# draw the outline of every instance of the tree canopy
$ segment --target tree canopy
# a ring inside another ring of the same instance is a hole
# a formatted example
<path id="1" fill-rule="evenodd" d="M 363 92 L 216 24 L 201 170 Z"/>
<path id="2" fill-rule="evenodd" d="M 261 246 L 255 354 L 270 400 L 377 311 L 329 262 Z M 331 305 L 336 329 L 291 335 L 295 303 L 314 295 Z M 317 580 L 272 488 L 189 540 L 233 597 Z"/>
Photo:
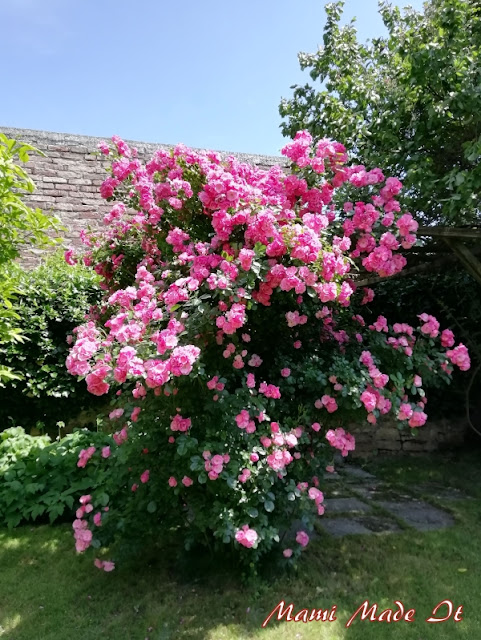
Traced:
<path id="1" fill-rule="evenodd" d="M 389 35 L 363 43 L 358 40 L 354 21 L 341 26 L 343 0 L 326 5 L 327 20 L 323 36 L 323 44 L 316 53 L 299 53 L 300 68 L 308 70 L 314 84 L 294 85 L 292 98 L 281 101 L 280 113 L 284 120 L 280 127 L 284 135 L 293 137 L 298 130 L 307 129 L 317 139 L 327 137 L 341 140 L 354 154 L 357 161 L 369 167 L 382 166 L 389 174 L 399 176 L 405 184 L 405 203 L 423 224 L 471 224 L 480 220 L 481 172 L 481 3 L 471 0 L 429 0 L 421 13 L 409 8 L 402 10 L 382 1 L 378 7 Z"/>

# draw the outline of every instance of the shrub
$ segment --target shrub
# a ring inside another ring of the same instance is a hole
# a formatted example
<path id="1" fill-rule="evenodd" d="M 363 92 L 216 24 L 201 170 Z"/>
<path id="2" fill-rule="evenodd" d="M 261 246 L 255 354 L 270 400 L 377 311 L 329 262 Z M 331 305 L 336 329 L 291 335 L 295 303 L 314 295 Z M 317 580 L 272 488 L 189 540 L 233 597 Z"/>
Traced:
<path id="1" fill-rule="evenodd" d="M 17 324 L 23 336 L 23 341 L 0 346 L 0 357 L 3 362 L 22 373 L 22 379 L 9 381 L 0 392 L 0 422 L 6 425 L 8 420 L 31 429 L 38 421 L 53 425 L 58 421 L 72 417 L 86 407 L 99 405 L 73 377 L 66 372 L 65 363 L 68 352 L 67 339 L 75 326 L 82 322 L 91 306 L 99 301 L 98 277 L 90 270 L 79 265 L 73 266 L 67 265 L 61 254 L 48 257 L 39 267 L 30 271 L 17 269 L 16 278 L 20 291 L 14 308 L 19 318 Z"/>
<path id="2" fill-rule="evenodd" d="M 29 158 L 28 152 L 40 152 L 31 146 L 8 138 L 0 132 L 0 345 L 21 341 L 21 334 L 16 324 L 18 317 L 12 307 L 12 300 L 17 292 L 16 283 L 10 272 L 11 266 L 20 253 L 20 249 L 26 245 L 48 246 L 55 242 L 48 234 L 49 230 L 57 230 L 61 228 L 57 219 L 45 215 L 38 209 L 31 209 L 22 200 L 23 196 L 34 191 L 34 183 L 18 162 L 27 162 Z M 0 381 L 14 379 L 18 377 L 14 371 L 0 360 Z"/>
<path id="3" fill-rule="evenodd" d="M 103 481 L 102 473 L 98 474 L 94 464 L 86 472 L 76 465 L 80 451 L 91 446 L 108 445 L 109 438 L 106 434 L 84 430 L 73 433 L 60 440 L 51 443 L 49 436 L 30 436 L 20 427 L 6 429 L 0 435 L 0 476 L 3 480 L 0 484 L 0 521 L 10 527 L 14 527 L 21 523 L 47 517 L 51 523 L 63 516 L 72 516 L 81 495 L 101 485 Z"/>
<path id="4" fill-rule="evenodd" d="M 109 544 L 118 539 L 135 546 L 144 535 L 171 531 L 189 547 L 194 544 L 231 545 L 245 562 L 252 563 L 279 544 L 278 553 L 294 559 L 307 544 L 314 520 L 324 512 L 322 486 L 324 471 L 331 471 L 334 448 L 346 455 L 356 444 L 345 428 L 353 419 L 375 423 L 381 414 L 394 413 L 401 427 L 415 430 L 426 422 L 424 383 L 438 378 L 449 382 L 453 363 L 466 370 L 470 359 L 463 344 L 453 348 L 455 339 L 432 316 L 420 312 L 417 329 L 402 322 L 391 327 L 382 315 L 370 324 L 349 309 L 350 298 L 359 296 L 365 305 L 373 299 L 371 290 L 357 291 L 353 279 L 358 269 L 391 276 L 407 263 L 400 251 L 414 245 L 417 225 L 410 214 L 401 212 L 396 196 L 403 185 L 397 180 L 360 166 L 348 167 L 344 147 L 324 139 L 312 150 L 310 134 L 301 133 L 283 151 L 294 163 L 287 176 L 278 166 L 264 171 L 212 153 L 197 153 L 180 146 L 171 151 L 157 151 L 145 167 L 125 143 L 114 137 L 115 152 L 101 144 L 101 151 L 112 154 L 112 171 L 101 187 L 102 196 L 114 204 L 104 219 L 106 231 L 90 234 L 84 260 L 102 275 L 106 291 L 101 311 L 78 329 L 67 363 L 70 373 L 85 378 L 89 391 L 98 397 L 118 388 L 110 418 L 115 431 L 108 457 L 97 448 L 81 452 L 79 464 L 104 464 L 106 484 L 98 491 L 109 495 L 108 513 L 98 492 L 83 496 L 74 526 L 77 551 Z M 111 571 L 113 564 L 97 559 L 96 566 Z"/>

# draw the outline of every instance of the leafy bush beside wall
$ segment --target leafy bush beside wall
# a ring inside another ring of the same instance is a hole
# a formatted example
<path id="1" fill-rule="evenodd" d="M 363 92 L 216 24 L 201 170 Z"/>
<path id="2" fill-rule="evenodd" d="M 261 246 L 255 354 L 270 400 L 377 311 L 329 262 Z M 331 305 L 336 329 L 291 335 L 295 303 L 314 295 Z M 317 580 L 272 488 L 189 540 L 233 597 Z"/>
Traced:
<path id="1" fill-rule="evenodd" d="M 17 299 L 15 309 L 20 317 L 18 324 L 26 341 L 0 345 L 0 360 L 23 375 L 22 379 L 9 381 L 0 388 L 0 428 L 15 425 L 31 428 L 39 421 L 44 422 L 48 429 L 55 429 L 55 423 L 61 420 L 65 422 L 83 409 L 97 406 L 98 402 L 86 390 L 85 383 L 79 383 L 66 371 L 65 362 L 68 352 L 67 337 L 78 323 L 82 322 L 91 305 L 99 300 L 98 278 L 93 271 L 79 265 L 68 266 L 60 254 L 54 254 L 36 269 L 29 271 L 16 267 L 16 275 L 21 293 Z"/>
<path id="2" fill-rule="evenodd" d="M 14 527 L 25 521 L 34 521 L 38 518 L 47 517 L 52 522 L 63 516 L 72 516 L 78 506 L 79 497 L 100 485 L 100 477 L 97 473 L 97 465 L 91 464 L 87 469 L 77 468 L 79 452 L 91 446 L 101 447 L 111 444 L 111 436 L 103 433 L 80 430 L 68 435 L 64 438 L 53 442 L 46 436 L 31 437 L 20 427 L 6 429 L 0 435 L 0 510 L 0 526 Z"/>
<path id="3" fill-rule="evenodd" d="M 20 254 L 20 250 L 27 245 L 43 247 L 55 244 L 58 239 L 52 238 L 49 232 L 63 230 L 56 218 L 42 214 L 40 209 L 31 209 L 21 200 L 24 196 L 34 191 L 35 185 L 23 168 L 18 163 L 28 163 L 30 152 L 40 152 L 30 145 L 8 138 L 0 131 L 0 345 L 21 341 L 22 337 L 17 323 L 18 317 L 12 307 L 12 302 L 18 292 L 15 281 L 11 274 L 11 267 Z M 16 372 L 2 361 L 0 352 L 0 382 L 16 379 Z"/>

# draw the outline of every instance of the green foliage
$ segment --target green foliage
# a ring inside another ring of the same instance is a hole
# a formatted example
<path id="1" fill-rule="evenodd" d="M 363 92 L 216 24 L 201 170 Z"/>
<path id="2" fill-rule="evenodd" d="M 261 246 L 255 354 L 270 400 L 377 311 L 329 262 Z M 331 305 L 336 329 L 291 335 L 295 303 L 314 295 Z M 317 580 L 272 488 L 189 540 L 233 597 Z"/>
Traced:
<path id="1" fill-rule="evenodd" d="M 10 529 L 25 521 L 34 521 L 45 516 L 52 522 L 65 515 L 72 516 L 78 505 L 79 497 L 98 486 L 100 481 L 95 464 L 90 464 L 86 470 L 76 467 L 78 455 L 81 449 L 91 446 L 103 446 L 109 444 L 110 438 L 106 434 L 84 430 L 73 433 L 60 440 L 52 442 L 47 436 L 34 437 L 27 435 L 21 427 L 6 429 L 0 435 L 0 476 L 3 480 L 0 484 L 0 525 L 7 525 Z"/>
<path id="2" fill-rule="evenodd" d="M 401 177 L 406 188 L 404 201 L 409 209 L 426 222 L 469 223 L 479 219 L 479 202 L 481 198 L 481 117 L 480 101 L 481 71 L 481 17 L 479 3 L 460 0 L 432 0 L 425 4 L 424 14 L 409 8 L 402 11 L 386 2 L 380 2 L 380 12 L 388 33 L 388 37 L 378 38 L 366 44 L 359 42 L 353 22 L 345 26 L 340 25 L 344 2 L 340 0 L 326 6 L 327 18 L 323 39 L 324 45 L 314 54 L 299 53 L 300 64 L 320 86 L 294 86 L 293 98 L 281 100 L 280 113 L 285 120 L 281 125 L 283 135 L 293 137 L 298 130 L 307 129 L 317 139 L 325 137 L 342 140 L 355 154 L 358 161 L 368 167 L 381 166 L 388 174 Z"/>
<path id="3" fill-rule="evenodd" d="M 465 270 L 462 265 L 455 264 L 448 270 L 420 273 L 408 278 L 400 278 L 391 282 L 387 280 L 375 285 L 376 295 L 368 307 L 362 308 L 367 321 L 373 321 L 380 313 L 384 313 L 392 322 L 401 322 L 416 323 L 418 314 L 427 309 L 440 320 L 442 326 L 451 329 L 459 339 L 468 347 L 472 361 L 472 370 L 469 376 L 474 376 L 469 398 L 472 419 L 477 428 L 481 428 L 481 417 L 479 413 L 481 394 L 481 385 L 480 376 L 475 376 L 476 367 L 481 361 L 481 328 L 479 320 L 481 316 L 481 287 Z M 425 385 L 429 396 L 429 413 L 431 417 L 462 416 L 465 410 L 466 394 L 469 378 L 454 372 L 449 394 L 442 388 L 436 387 L 434 380 Z"/>
<path id="4" fill-rule="evenodd" d="M 96 405 L 96 400 L 87 393 L 84 384 L 80 384 L 66 371 L 65 362 L 68 352 L 67 337 L 78 324 L 83 322 L 90 307 L 99 301 L 98 278 L 94 272 L 80 265 L 68 266 L 60 253 L 47 258 L 43 264 L 30 272 L 16 267 L 15 276 L 19 292 L 13 308 L 18 317 L 17 326 L 24 340 L 0 345 L 0 359 L 10 367 L 21 371 L 22 378 L 9 381 L 0 388 L 0 420 L 6 423 L 8 419 L 25 427 L 32 427 L 39 420 L 52 424 L 64 419 L 66 415 L 73 416 L 87 406 Z"/>
<path id="5" fill-rule="evenodd" d="M 61 228 L 56 219 L 45 215 L 38 209 L 32 209 L 25 204 L 22 199 L 25 195 L 34 192 L 35 185 L 23 168 L 17 164 L 18 160 L 23 163 L 29 160 L 29 152 L 39 152 L 34 147 L 8 138 L 0 132 L 0 344 L 21 342 L 21 334 L 16 324 L 19 318 L 11 304 L 17 290 L 16 284 L 11 273 L 11 265 L 19 255 L 22 247 L 29 244 L 41 247 L 51 245 L 55 242 L 47 233 L 51 230 L 57 230 Z M 11 369 L 0 362 L 0 379 L 9 380 L 19 378 Z"/>

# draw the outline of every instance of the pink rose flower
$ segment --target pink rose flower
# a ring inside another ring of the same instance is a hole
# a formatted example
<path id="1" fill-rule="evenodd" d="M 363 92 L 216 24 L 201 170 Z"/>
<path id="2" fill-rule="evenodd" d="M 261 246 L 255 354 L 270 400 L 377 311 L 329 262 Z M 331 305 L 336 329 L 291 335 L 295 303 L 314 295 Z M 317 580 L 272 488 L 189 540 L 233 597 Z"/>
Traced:
<path id="1" fill-rule="evenodd" d="M 256 543 L 258 539 L 258 534 L 254 529 L 250 529 L 248 525 L 244 525 L 241 529 L 236 532 L 235 537 L 236 541 L 243 546 L 247 548 L 252 548 Z"/>
<path id="2" fill-rule="evenodd" d="M 308 534 L 304 531 L 303 532 L 302 530 L 297 532 L 296 537 L 296 542 L 303 547 L 307 546 L 309 542 L 309 538 Z"/>

